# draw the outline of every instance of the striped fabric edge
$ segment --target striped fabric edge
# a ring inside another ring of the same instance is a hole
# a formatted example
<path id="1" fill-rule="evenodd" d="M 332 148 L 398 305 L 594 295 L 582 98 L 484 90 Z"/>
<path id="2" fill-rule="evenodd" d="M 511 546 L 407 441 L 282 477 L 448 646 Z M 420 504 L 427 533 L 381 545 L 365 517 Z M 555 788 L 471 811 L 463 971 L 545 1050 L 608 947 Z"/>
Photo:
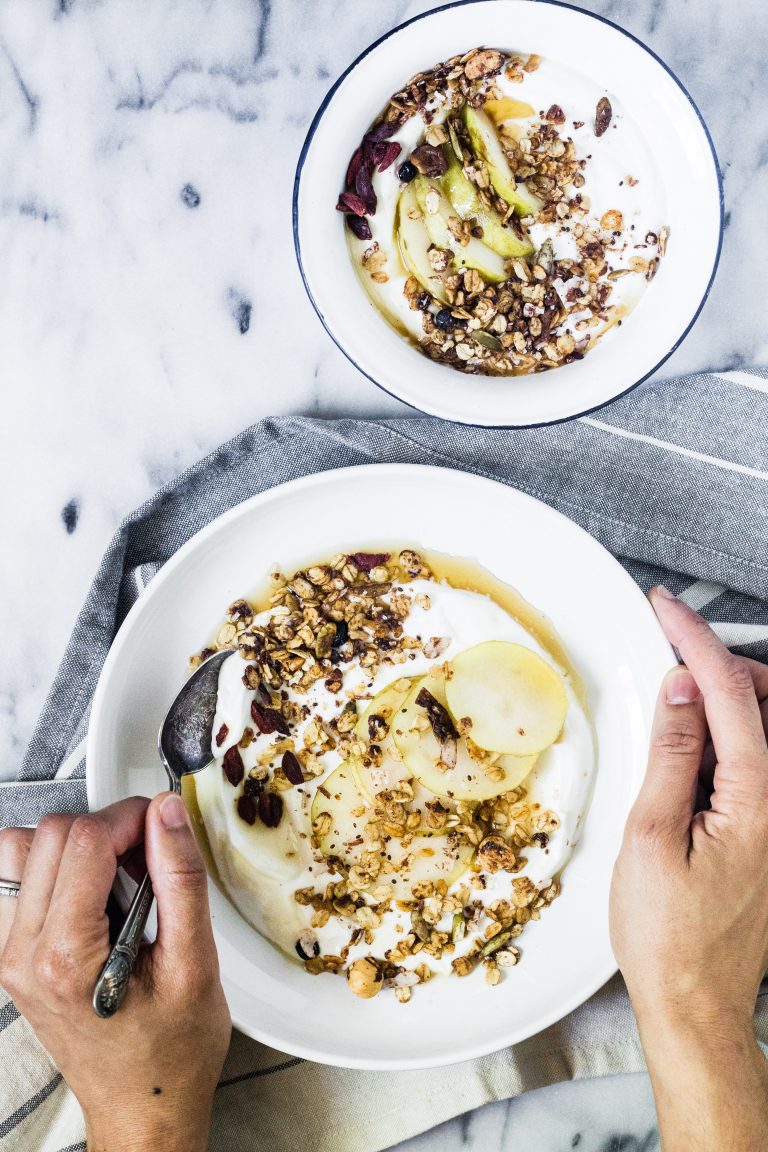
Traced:
<path id="1" fill-rule="evenodd" d="M 9 999 L 0 1009 L 0 1033 L 13 1023 L 20 1018 L 20 1014 L 14 1003 Z"/>
<path id="2" fill-rule="evenodd" d="M 71 778 L 63 780 L 46 780 L 0 783 L 0 827 L 36 825 L 45 814 L 53 812 L 71 814 L 79 814 L 88 810 L 85 778 Z"/>
<path id="3" fill-rule="evenodd" d="M 57 1073 L 52 1079 L 4 1120 L 0 1124 L 0 1140 L 6 1137 L 24 1121 L 29 1118 L 32 1114 L 63 1082 L 62 1073 Z"/>

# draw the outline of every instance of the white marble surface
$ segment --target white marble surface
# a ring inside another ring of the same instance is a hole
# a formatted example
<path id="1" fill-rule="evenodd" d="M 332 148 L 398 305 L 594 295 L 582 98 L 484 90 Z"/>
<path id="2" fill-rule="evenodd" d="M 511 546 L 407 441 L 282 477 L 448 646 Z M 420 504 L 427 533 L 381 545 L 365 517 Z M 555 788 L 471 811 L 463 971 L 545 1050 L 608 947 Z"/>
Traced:
<path id="1" fill-rule="evenodd" d="M 12 776 L 100 555 L 122 516 L 203 453 L 261 416 L 281 412 L 393 414 L 401 407 L 362 378 L 330 343 L 304 296 L 291 247 L 290 200 L 296 158 L 311 117 L 331 82 L 353 57 L 386 28 L 431 5 L 425 0 L 5 0 L 0 7 L 0 387 L 2 391 L 0 626 L 5 643 L 0 680 L 0 776 Z M 709 122 L 724 169 L 728 216 L 725 250 L 715 288 L 696 326 L 663 373 L 767 361 L 768 322 L 757 285 L 768 260 L 764 205 L 768 197 L 768 113 L 761 98 L 763 60 L 755 33 L 764 20 L 762 0 L 745 0 L 736 8 L 714 0 L 591 0 L 583 5 L 622 23 L 668 60 L 690 89 Z M 412 1145 L 412 1152 L 439 1147 L 614 1150 L 656 1148 L 644 1082 L 565 1088 L 489 1109 Z"/>

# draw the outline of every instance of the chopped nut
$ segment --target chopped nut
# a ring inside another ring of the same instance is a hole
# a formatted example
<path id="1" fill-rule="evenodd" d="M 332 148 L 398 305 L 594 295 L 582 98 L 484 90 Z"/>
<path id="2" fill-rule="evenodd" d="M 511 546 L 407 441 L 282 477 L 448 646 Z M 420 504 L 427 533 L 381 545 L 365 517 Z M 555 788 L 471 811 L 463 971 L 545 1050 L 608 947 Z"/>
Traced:
<path id="1" fill-rule="evenodd" d="M 409 157 L 410 162 L 419 172 L 428 177 L 437 177 L 443 175 L 447 170 L 447 161 L 441 149 L 430 144 L 425 143 L 414 150 Z"/>
<path id="2" fill-rule="evenodd" d="M 347 979 L 349 987 L 354 994 L 362 998 L 370 998 L 374 996 L 380 991 L 383 984 L 383 975 L 379 966 L 371 956 L 355 960 L 349 967 L 347 971 Z"/>
<path id="3" fill-rule="evenodd" d="M 621 212 L 617 210 L 610 210 L 603 214 L 600 220 L 601 227 L 607 231 L 614 232 L 622 231 L 623 225 L 623 216 Z"/>
<path id="4" fill-rule="evenodd" d="M 552 104 L 545 114 L 545 120 L 551 123 L 561 124 L 564 123 L 566 118 L 562 108 L 556 104 Z"/>
<path id="5" fill-rule="evenodd" d="M 499 71 L 504 61 L 504 54 L 496 50 L 484 49 L 472 54 L 464 67 L 465 74 L 468 80 L 474 81 Z"/>

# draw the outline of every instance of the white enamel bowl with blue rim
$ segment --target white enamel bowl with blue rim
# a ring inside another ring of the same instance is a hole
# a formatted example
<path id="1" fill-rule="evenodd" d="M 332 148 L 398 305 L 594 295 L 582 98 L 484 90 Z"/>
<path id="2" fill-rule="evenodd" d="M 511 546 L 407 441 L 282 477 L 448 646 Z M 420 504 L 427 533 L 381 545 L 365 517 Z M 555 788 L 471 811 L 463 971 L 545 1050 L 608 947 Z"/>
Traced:
<path id="1" fill-rule="evenodd" d="M 656 370 L 683 340 L 706 300 L 717 267 L 723 231 L 722 186 L 712 142 L 700 113 L 671 68 L 635 37 L 599 16 L 549 0 L 464 0 L 415 17 L 371 45 L 335 83 L 312 123 L 297 166 L 293 210 L 295 245 L 304 284 L 320 319 L 337 346 L 362 373 L 387 392 L 418 409 L 460 423 L 490 426 L 527 426 L 558 422 L 593 410 L 622 395 Z M 345 240 L 343 218 L 335 209 L 348 159 L 392 93 L 414 73 L 479 44 L 525 53 L 539 53 L 590 79 L 618 99 L 654 157 L 657 178 L 661 183 L 670 242 L 657 274 L 622 327 L 613 329 L 581 360 L 541 374 L 512 378 L 469 376 L 427 359 L 391 327 L 368 298 L 352 265 Z"/>
<path id="2" fill-rule="evenodd" d="M 214 884 L 210 885 L 211 906 L 224 986 L 236 1028 L 277 1049 L 324 1063 L 372 1069 L 418 1068 L 465 1060 L 521 1041 L 566 1015 L 594 993 L 616 970 L 607 931 L 610 876 L 628 811 L 643 777 L 652 713 L 659 682 L 675 660 L 643 595 L 621 566 L 588 534 L 549 507 L 500 483 L 457 471 L 411 465 L 373 465 L 310 476 L 267 491 L 232 509 L 199 532 L 164 566 L 126 618 L 108 656 L 94 698 L 87 750 L 87 784 L 90 807 L 97 809 L 132 794 L 153 795 L 167 786 L 155 746 L 160 723 L 186 676 L 188 659 L 216 630 L 229 603 L 259 586 L 276 565 L 288 570 L 340 551 L 409 545 L 476 560 L 551 618 L 587 687 L 599 750 L 594 792 L 580 840 L 564 874 L 562 894 L 521 937 L 522 961 L 493 989 L 478 972 L 467 978 L 438 978 L 418 989 L 409 1005 L 398 1005 L 391 994 L 359 1001 L 338 976 L 311 976 L 252 930 Z"/>

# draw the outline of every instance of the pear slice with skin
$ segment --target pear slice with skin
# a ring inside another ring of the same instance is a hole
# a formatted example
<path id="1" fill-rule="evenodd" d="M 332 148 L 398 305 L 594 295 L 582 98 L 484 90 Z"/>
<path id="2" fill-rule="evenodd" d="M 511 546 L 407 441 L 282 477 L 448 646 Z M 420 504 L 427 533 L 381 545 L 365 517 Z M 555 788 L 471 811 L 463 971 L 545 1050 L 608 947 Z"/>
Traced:
<path id="1" fill-rule="evenodd" d="M 446 697 L 450 711 L 460 725 L 469 720 L 472 740 L 485 750 L 522 756 L 540 753 L 558 738 L 566 718 L 568 703 L 562 675 L 541 656 L 523 645 L 500 641 L 488 641 L 466 650 L 451 660 L 452 675 L 446 683 Z"/>
<path id="2" fill-rule="evenodd" d="M 492 209 L 488 210 L 483 206 L 475 186 L 466 175 L 454 155 L 450 146 L 445 150 L 449 166 L 442 180 L 447 196 L 460 218 L 464 220 L 474 218 L 483 231 L 482 242 L 505 259 L 530 256 L 534 250 L 534 246 L 530 239 L 520 237 L 509 227 L 505 226 L 500 216 Z"/>
<path id="3" fill-rule="evenodd" d="M 541 201 L 530 193 L 523 184 L 517 184 L 492 121 L 484 112 L 466 105 L 463 111 L 465 122 L 473 150 L 486 163 L 491 184 L 499 196 L 503 199 L 521 216 L 533 215 L 541 209 L 542 205 Z"/>
<path id="4" fill-rule="evenodd" d="M 416 684 L 397 713 L 392 723 L 392 734 L 407 767 L 423 787 L 439 796 L 458 801 L 480 801 L 492 798 L 515 788 L 528 776 L 536 761 L 536 756 L 489 756 L 462 735 L 456 738 L 455 765 L 447 768 L 441 757 L 441 747 L 434 733 L 425 709 L 417 701 L 420 691 L 425 688 L 442 707 L 446 707 L 446 681 L 442 668 L 437 668 Z M 503 771 L 502 779 L 494 779 L 488 772 Z"/>
<path id="5" fill-rule="evenodd" d="M 435 272 L 429 260 L 428 252 L 433 243 L 425 227 L 422 209 L 419 205 L 412 182 L 403 191 L 398 202 L 396 217 L 396 235 L 402 260 L 407 271 L 436 299 L 443 303 L 448 302 L 441 275 Z"/>
<path id="6" fill-rule="evenodd" d="M 479 240 L 471 237 L 466 245 L 459 244 L 449 229 L 449 220 L 457 214 L 444 192 L 439 181 L 420 176 L 411 183 L 423 214 L 424 224 L 431 241 L 436 246 L 450 251 L 456 267 L 476 269 L 487 282 L 500 283 L 507 279 L 507 272 L 504 260 L 494 251 Z"/>

